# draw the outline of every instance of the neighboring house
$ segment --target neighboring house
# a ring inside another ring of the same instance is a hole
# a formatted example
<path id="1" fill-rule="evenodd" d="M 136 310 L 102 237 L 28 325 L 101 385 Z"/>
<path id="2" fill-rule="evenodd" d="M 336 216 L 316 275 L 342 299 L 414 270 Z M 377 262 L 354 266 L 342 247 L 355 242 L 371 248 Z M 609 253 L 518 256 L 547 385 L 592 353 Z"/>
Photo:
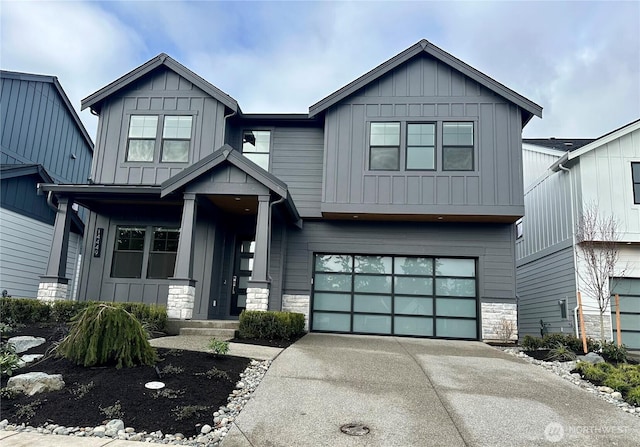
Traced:
<path id="1" fill-rule="evenodd" d="M 59 205 L 57 226 L 64 227 L 66 212 L 74 201 L 90 210 L 78 298 L 166 304 L 171 319 L 236 319 L 243 309 L 295 310 L 307 314 L 312 331 L 406 335 L 469 339 L 496 338 L 495 328 L 503 321 L 516 322 L 514 222 L 523 215 L 521 128 L 535 115 L 540 117 L 542 108 L 424 40 L 311 106 L 308 114 L 244 114 L 235 100 L 163 53 L 86 98 L 81 104 L 100 117 L 91 185 L 41 185 L 42 192 L 55 192 Z M 64 239 L 53 242 L 50 270 L 65 264 Z M 40 284 L 43 291 L 64 293 L 65 286 L 53 278 Z"/>
<path id="2" fill-rule="evenodd" d="M 46 274 L 47 262 L 53 237 L 56 211 L 55 202 L 48 204 L 46 195 L 37 195 L 37 183 L 85 183 L 89 175 L 93 150 L 92 142 L 56 77 L 4 71 L 0 72 L 0 93 L 1 147 L 0 170 L 1 189 L 0 216 L 0 290 L 14 297 L 36 297 L 41 276 Z M 76 272 L 79 264 L 84 223 L 72 212 L 70 222 L 69 253 L 62 276 L 70 281 L 69 298 L 74 298 Z"/>
<path id="3" fill-rule="evenodd" d="M 611 293 L 620 295 L 621 330 L 623 343 L 635 349 L 640 349 L 640 119 L 594 140 L 523 140 L 524 177 L 531 180 L 525 188 L 525 217 L 518 225 L 519 237 L 517 241 L 517 292 L 519 300 L 519 335 L 540 335 L 541 323 L 551 332 L 578 333 L 577 292 L 581 292 L 584 308 L 586 333 L 592 337 L 600 339 L 599 307 L 596 300 L 585 286 L 585 271 L 576 242 L 575 231 L 584 209 L 595 204 L 601 217 L 613 216 L 618 223 L 620 259 L 610 283 Z M 610 339 L 616 322 L 609 307 L 605 315 L 605 336 Z"/>

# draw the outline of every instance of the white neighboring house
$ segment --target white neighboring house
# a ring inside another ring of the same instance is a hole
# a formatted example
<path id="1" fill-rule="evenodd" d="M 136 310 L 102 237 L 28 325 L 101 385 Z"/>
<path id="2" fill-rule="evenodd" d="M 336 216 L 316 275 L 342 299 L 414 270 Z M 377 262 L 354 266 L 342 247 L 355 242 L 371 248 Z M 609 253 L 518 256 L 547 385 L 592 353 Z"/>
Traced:
<path id="1" fill-rule="evenodd" d="M 517 290 L 519 309 L 519 331 L 521 335 L 540 335 L 542 325 L 549 332 L 567 332 L 577 334 L 577 292 L 581 291 L 588 337 L 600 338 L 599 308 L 596 298 L 590 295 L 584 283 L 584 267 L 580 259 L 575 233 L 582 211 L 591 204 L 596 204 L 600 216 L 614 216 L 618 223 L 620 258 L 613 277 L 616 281 L 609 281 L 611 292 L 620 294 L 620 305 L 622 340 L 629 348 L 640 349 L 640 119 L 593 140 L 523 140 L 523 156 L 525 191 L 525 217 L 517 225 L 516 257 L 517 261 Z M 612 339 L 615 329 L 615 299 L 605 313 L 605 337 Z"/>

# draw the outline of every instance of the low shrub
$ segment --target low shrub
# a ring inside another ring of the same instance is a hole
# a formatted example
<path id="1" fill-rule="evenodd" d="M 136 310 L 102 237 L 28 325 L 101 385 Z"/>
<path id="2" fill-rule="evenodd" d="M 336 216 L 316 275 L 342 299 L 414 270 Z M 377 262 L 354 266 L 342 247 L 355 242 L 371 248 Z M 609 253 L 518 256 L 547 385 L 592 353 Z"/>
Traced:
<path id="1" fill-rule="evenodd" d="M 534 337 L 529 335 L 525 335 L 521 344 L 522 348 L 526 351 L 533 351 L 542 348 L 543 344 L 542 339 L 538 337 Z"/>
<path id="2" fill-rule="evenodd" d="M 624 374 L 616 371 L 616 372 L 612 373 L 602 381 L 603 385 L 611 388 L 622 393 L 627 391 L 632 387 L 626 382 Z"/>
<path id="3" fill-rule="evenodd" d="M 58 300 L 51 305 L 51 316 L 54 322 L 59 323 L 68 323 L 74 316 L 95 302 L 87 301 Z"/>
<path id="4" fill-rule="evenodd" d="M 43 323 L 51 321 L 51 307 L 45 303 L 34 299 L 21 298 L 0 297 L 0 315 L 1 321 L 6 323 L 10 322 L 26 324 Z"/>
<path id="5" fill-rule="evenodd" d="M 17 369 L 20 363 L 20 356 L 15 352 L 15 348 L 10 343 L 3 342 L 0 346 L 0 376 L 11 376 L 14 370 Z"/>
<path id="6" fill-rule="evenodd" d="M 640 386 L 633 388 L 627 393 L 625 400 L 627 403 L 640 407 Z"/>
<path id="7" fill-rule="evenodd" d="M 604 359 L 610 362 L 619 363 L 626 363 L 627 359 L 627 349 L 624 344 L 620 346 L 613 342 L 608 342 L 606 341 L 602 343 L 601 350 L 601 354 Z"/>
<path id="8" fill-rule="evenodd" d="M 113 303 L 117 306 L 120 306 L 136 317 L 140 322 L 152 331 L 164 331 L 166 327 L 167 317 L 166 307 L 162 306 L 133 302 L 129 302 L 127 303 Z"/>
<path id="9" fill-rule="evenodd" d="M 150 346 L 141 323 L 130 313 L 122 307 L 103 303 L 90 305 L 72 320 L 69 333 L 56 348 L 56 353 L 79 365 L 87 366 L 104 365 L 116 362 L 116 369 L 125 366 L 130 367 L 136 364 L 153 365 L 156 359 L 156 351 Z"/>
<path id="10" fill-rule="evenodd" d="M 600 384 L 607 379 L 610 373 L 615 370 L 615 367 L 605 362 L 597 364 L 593 364 L 586 362 L 578 362 L 576 368 L 582 375 L 586 379 L 595 383 Z"/>
<path id="11" fill-rule="evenodd" d="M 214 355 L 224 355 L 228 353 L 229 349 L 229 341 L 219 340 L 214 337 L 208 342 L 207 348 L 211 350 Z"/>
<path id="12" fill-rule="evenodd" d="M 240 316 L 239 321 L 239 334 L 241 338 L 254 339 L 288 340 L 304 333 L 304 315 L 299 313 L 272 311 L 243 311 Z"/>
<path id="13" fill-rule="evenodd" d="M 568 347 L 560 342 L 556 342 L 556 345 L 550 350 L 548 355 L 547 360 L 554 361 L 570 361 L 576 359 L 576 354 Z"/>

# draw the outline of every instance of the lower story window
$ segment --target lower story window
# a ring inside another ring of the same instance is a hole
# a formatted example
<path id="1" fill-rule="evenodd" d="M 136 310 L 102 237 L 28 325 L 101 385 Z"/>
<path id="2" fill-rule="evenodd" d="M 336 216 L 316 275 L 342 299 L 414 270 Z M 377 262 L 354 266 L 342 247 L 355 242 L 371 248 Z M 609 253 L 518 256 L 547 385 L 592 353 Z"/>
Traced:
<path id="1" fill-rule="evenodd" d="M 173 276 L 179 238 L 179 232 L 178 228 L 134 226 L 116 226 L 116 236 L 111 269 L 111 277 L 118 278 L 143 278 L 143 266 L 147 266 L 146 277 L 150 279 L 166 279 Z"/>

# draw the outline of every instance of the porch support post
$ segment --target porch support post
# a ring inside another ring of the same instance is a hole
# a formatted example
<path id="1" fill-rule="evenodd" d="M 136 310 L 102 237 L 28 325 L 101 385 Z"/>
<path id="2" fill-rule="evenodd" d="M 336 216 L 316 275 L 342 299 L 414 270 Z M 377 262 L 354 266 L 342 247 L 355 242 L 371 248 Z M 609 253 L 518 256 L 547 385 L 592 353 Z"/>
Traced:
<path id="1" fill-rule="evenodd" d="M 167 303 L 167 314 L 169 318 L 178 319 L 191 319 L 193 315 L 193 311 L 195 299 L 195 280 L 192 279 L 192 273 L 194 240 L 197 212 L 196 208 L 197 204 L 196 199 L 196 195 L 191 193 L 185 193 L 184 198 L 179 240 L 174 271 L 174 275 L 170 280 Z"/>
<path id="2" fill-rule="evenodd" d="M 58 200 L 58 207 L 55 219 L 52 242 L 48 260 L 47 268 L 44 276 L 41 276 L 36 299 L 49 302 L 59 300 L 63 300 L 67 298 L 68 286 L 69 281 L 66 277 L 66 270 L 71 220 L 72 204 L 74 202 L 67 197 L 60 197 Z"/>
<path id="3" fill-rule="evenodd" d="M 271 218 L 270 195 L 262 195 L 258 197 L 258 207 L 255 238 L 255 244 L 254 261 L 251 279 L 248 284 L 247 293 L 246 310 L 267 310 L 269 298 L 268 253 L 269 242 L 271 226 Z"/>

